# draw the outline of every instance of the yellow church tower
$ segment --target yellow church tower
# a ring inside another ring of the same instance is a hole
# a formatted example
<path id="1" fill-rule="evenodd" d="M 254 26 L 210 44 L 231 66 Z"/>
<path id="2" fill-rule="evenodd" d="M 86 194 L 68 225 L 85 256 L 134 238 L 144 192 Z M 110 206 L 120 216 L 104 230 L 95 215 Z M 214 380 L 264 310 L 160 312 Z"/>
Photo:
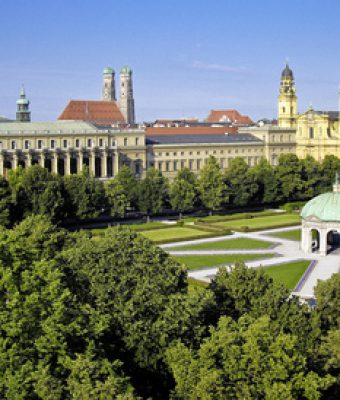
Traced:
<path id="1" fill-rule="evenodd" d="M 296 128 L 297 104 L 297 97 L 295 93 L 294 77 L 292 72 L 287 63 L 281 75 L 280 92 L 278 99 L 278 126 L 286 128 Z"/>

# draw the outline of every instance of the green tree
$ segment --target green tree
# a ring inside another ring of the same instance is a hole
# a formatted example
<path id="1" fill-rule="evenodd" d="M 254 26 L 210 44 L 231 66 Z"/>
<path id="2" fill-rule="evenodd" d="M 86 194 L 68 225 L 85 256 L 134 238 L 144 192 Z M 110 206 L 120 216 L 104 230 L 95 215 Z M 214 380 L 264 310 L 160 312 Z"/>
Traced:
<path id="1" fill-rule="evenodd" d="M 312 157 L 308 155 L 307 157 L 301 160 L 302 168 L 303 192 L 304 198 L 309 199 L 321 193 L 320 190 L 322 187 L 322 182 L 323 178 L 321 172 L 321 167 L 319 163 Z"/>
<path id="2" fill-rule="evenodd" d="M 258 189 L 254 197 L 255 201 L 262 203 L 270 203 L 274 202 L 278 200 L 278 183 L 277 178 L 275 172 L 273 168 L 266 159 L 262 158 L 256 166 L 252 168 L 252 172 L 258 186 Z"/>
<path id="3" fill-rule="evenodd" d="M 281 154 L 279 158 L 279 162 L 276 168 L 276 174 L 279 184 L 279 200 L 288 201 L 300 200 L 303 196 L 302 168 L 302 164 L 295 154 Z"/>
<path id="4" fill-rule="evenodd" d="M 229 167 L 225 172 L 225 183 L 227 188 L 226 193 L 230 204 L 238 206 L 243 206 L 247 205 L 254 195 L 258 189 L 258 186 L 251 171 L 248 166 L 244 159 L 240 157 L 235 157 L 231 162 Z"/>
<path id="5" fill-rule="evenodd" d="M 89 218 L 94 218 L 100 215 L 107 208 L 106 198 L 103 183 L 90 175 L 88 168 L 85 167 L 81 174 L 65 176 L 64 181 L 64 186 L 66 191 L 66 195 L 68 207 L 67 211 L 69 216 L 74 216 L 80 219 Z"/>
<path id="6" fill-rule="evenodd" d="M 110 210 L 111 215 L 117 217 L 124 217 L 129 207 L 129 202 L 124 188 L 117 179 L 115 179 L 105 182 L 104 186 L 105 192 Z"/>
<path id="7" fill-rule="evenodd" d="M 169 192 L 170 202 L 173 209 L 180 211 L 180 218 L 182 212 L 188 211 L 194 208 L 197 195 L 196 190 L 196 178 L 193 172 L 187 168 L 183 168 L 185 169 L 180 170 L 172 183 L 171 183 Z"/>
<path id="8" fill-rule="evenodd" d="M 149 218 L 149 215 L 158 213 L 162 211 L 166 203 L 168 194 L 168 184 L 166 178 L 164 178 L 161 172 L 151 167 L 147 172 L 145 177 L 140 183 L 139 187 L 138 202 L 139 210 L 146 214 Z"/>
<path id="9" fill-rule="evenodd" d="M 231 398 L 240 399 L 274 399 L 282 400 L 302 398 L 313 400 L 320 398 L 323 390 L 327 389 L 335 380 L 330 376 L 322 377 L 308 370 L 305 355 L 299 351 L 298 338 L 292 335 L 281 333 L 274 335 L 271 329 L 269 318 L 265 316 L 255 320 L 248 317 L 243 317 L 237 322 L 227 317 L 222 317 L 219 322 L 217 328 L 211 328 L 211 335 L 201 345 L 197 351 L 191 349 L 182 343 L 178 343 L 167 351 L 167 358 L 176 382 L 176 395 L 181 399 L 207 399 L 222 400 Z"/>
<path id="10" fill-rule="evenodd" d="M 197 186 L 201 202 L 210 212 L 212 215 L 212 212 L 220 208 L 223 202 L 225 194 L 226 188 L 223 178 L 223 175 L 220 169 L 216 159 L 212 156 L 210 156 L 206 165 L 201 169 L 199 177 L 197 181 Z"/>
<path id="11" fill-rule="evenodd" d="M 320 316 L 321 321 L 321 325 L 323 332 L 325 332 L 331 329 L 338 329 L 340 325 L 340 318 L 339 314 L 340 306 L 340 274 L 334 274 L 331 278 L 325 281 L 319 281 L 314 291 L 316 299 L 317 309 Z"/>
<path id="12" fill-rule="evenodd" d="M 337 172 L 340 173 L 340 159 L 337 157 L 333 155 L 326 155 L 322 161 L 320 166 L 322 179 L 321 181 L 320 188 L 320 193 L 326 192 L 328 191 L 332 191 L 332 186 L 335 180 L 335 176 Z"/>
<path id="13" fill-rule="evenodd" d="M 75 245 L 75 237 L 52 226 L 47 217 L 40 216 L 28 218 L 12 230 L 0 230 L 0 237 L 0 331 L 0 397 L 8 399 L 49 399 L 53 400 L 77 398 L 132 399 L 132 389 L 123 375 L 119 360 L 111 356 L 109 361 L 103 354 L 100 344 L 96 349 L 93 345 L 93 339 L 100 330 L 97 326 L 91 325 L 90 311 L 95 312 L 83 300 L 86 296 L 86 292 L 82 293 L 74 285 L 79 282 L 73 278 L 71 270 L 66 265 L 55 258 L 61 250 Z M 110 344 L 110 351 L 114 350 L 114 343 Z"/>
<path id="14" fill-rule="evenodd" d="M 13 208 L 13 203 L 11 190 L 7 181 L 2 177 L 0 177 L 0 226 L 9 226 L 11 222 L 11 216 Z"/>
<path id="15" fill-rule="evenodd" d="M 119 170 L 118 174 L 116 175 L 115 179 L 123 188 L 124 195 L 127 199 L 129 206 L 135 209 L 138 207 L 138 196 L 139 182 L 136 178 L 131 169 L 127 166 L 123 165 Z"/>

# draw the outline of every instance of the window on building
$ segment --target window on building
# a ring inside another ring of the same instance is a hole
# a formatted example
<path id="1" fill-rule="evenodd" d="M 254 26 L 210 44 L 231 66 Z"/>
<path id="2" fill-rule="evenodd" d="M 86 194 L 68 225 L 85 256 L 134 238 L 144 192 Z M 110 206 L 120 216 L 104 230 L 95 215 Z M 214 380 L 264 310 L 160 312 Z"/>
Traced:
<path id="1" fill-rule="evenodd" d="M 200 155 L 200 151 L 197 151 L 197 155 Z"/>
<path id="2" fill-rule="evenodd" d="M 141 167 L 139 162 L 138 161 L 135 165 L 135 172 L 138 176 L 139 175 L 141 171 Z"/>
<path id="3" fill-rule="evenodd" d="M 78 139 L 76 139 L 75 143 L 75 147 L 78 148 L 80 147 L 80 140 Z"/>
<path id="4" fill-rule="evenodd" d="M 92 147 L 92 139 L 88 139 L 87 142 L 87 147 Z"/>
<path id="5" fill-rule="evenodd" d="M 177 162 L 176 159 L 173 163 L 174 171 L 177 171 Z"/>
<path id="6" fill-rule="evenodd" d="M 16 149 L 17 148 L 16 143 L 17 142 L 13 140 L 11 143 L 11 149 Z"/>
<path id="7" fill-rule="evenodd" d="M 124 138 L 124 146 L 127 146 L 128 144 L 128 138 Z"/>
<path id="8" fill-rule="evenodd" d="M 139 144 L 139 139 L 137 136 L 135 139 L 135 145 L 138 146 Z"/>
<path id="9" fill-rule="evenodd" d="M 63 142 L 63 147 L 66 148 L 67 148 L 67 140 L 64 139 Z"/>
<path id="10" fill-rule="evenodd" d="M 99 147 L 103 147 L 103 140 L 101 137 L 99 140 Z"/>
<path id="11" fill-rule="evenodd" d="M 315 128 L 311 127 L 309 129 L 309 138 L 312 139 L 314 138 L 314 129 Z"/>
<path id="12" fill-rule="evenodd" d="M 4 148 L 3 147 L 3 144 L 1 140 L 0 142 L 0 149 Z"/>
<path id="13" fill-rule="evenodd" d="M 158 170 L 161 171 L 162 171 L 162 162 L 158 162 Z"/>
<path id="14" fill-rule="evenodd" d="M 181 156 L 184 156 L 184 152 L 181 152 Z"/>
<path id="15" fill-rule="evenodd" d="M 24 147 L 25 149 L 29 149 L 30 148 L 30 144 L 29 140 L 25 140 Z"/>
<path id="16" fill-rule="evenodd" d="M 170 164 L 168 160 L 165 164 L 166 172 L 169 172 L 170 168 Z"/>
<path id="17" fill-rule="evenodd" d="M 174 152 L 173 155 L 176 156 L 177 156 L 177 152 Z"/>
<path id="18" fill-rule="evenodd" d="M 197 169 L 199 170 L 201 167 L 201 160 L 197 160 Z"/>
<path id="19" fill-rule="evenodd" d="M 192 155 L 192 151 L 191 152 L 190 150 L 189 155 Z"/>
<path id="20" fill-rule="evenodd" d="M 55 140 L 51 140 L 50 145 L 51 149 L 54 149 L 55 147 Z"/>
<path id="21" fill-rule="evenodd" d="M 189 169 L 192 170 L 193 168 L 193 160 L 189 160 Z"/>
<path id="22" fill-rule="evenodd" d="M 115 143 L 115 139 L 112 139 L 111 144 L 113 146 L 115 146 L 116 142 Z"/>
<path id="23" fill-rule="evenodd" d="M 183 159 L 181 162 L 181 169 L 184 169 L 185 167 L 185 162 Z"/>
<path id="24" fill-rule="evenodd" d="M 42 142 L 43 144 L 42 140 L 38 140 L 38 144 L 37 145 L 38 149 L 42 149 Z"/>
<path id="25" fill-rule="evenodd" d="M 170 156 L 169 155 L 168 151 L 167 153 L 165 153 L 166 156 Z"/>
<path id="26" fill-rule="evenodd" d="M 284 107 L 282 107 L 282 112 L 285 113 L 286 112 L 286 108 Z"/>

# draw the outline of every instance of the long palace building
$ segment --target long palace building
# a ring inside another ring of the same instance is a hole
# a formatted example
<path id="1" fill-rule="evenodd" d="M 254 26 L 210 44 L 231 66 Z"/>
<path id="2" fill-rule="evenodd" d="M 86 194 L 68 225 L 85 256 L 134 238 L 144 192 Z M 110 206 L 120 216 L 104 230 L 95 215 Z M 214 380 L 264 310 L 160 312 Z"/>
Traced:
<path id="1" fill-rule="evenodd" d="M 16 122 L 0 117 L 0 175 L 6 176 L 10 169 L 38 164 L 57 174 L 68 175 L 82 171 L 85 164 L 96 177 L 105 179 L 116 176 L 122 165 L 128 165 L 137 176 L 142 177 L 148 168 L 153 167 L 162 171 L 165 176 L 172 177 L 182 168 L 187 167 L 197 174 L 211 154 L 217 159 L 222 168 L 227 168 L 234 157 L 241 157 L 251 166 L 256 165 L 261 158 L 265 158 L 273 165 L 277 164 L 280 154 L 293 153 L 303 158 L 309 154 L 320 160 L 327 154 L 340 155 L 340 134 L 339 115 L 338 111 L 326 112 L 310 110 L 302 114 L 297 114 L 297 99 L 295 91 L 293 72 L 288 66 L 282 71 L 278 108 L 278 125 L 267 124 L 247 126 L 239 125 L 235 131 L 235 126 L 221 124 L 217 127 L 212 123 L 202 123 L 195 127 L 164 128 L 155 125 L 150 129 L 135 124 L 134 100 L 131 68 L 124 66 L 120 72 L 120 98 L 116 101 L 115 74 L 112 68 L 105 68 L 103 75 L 103 92 L 101 101 L 71 100 L 56 122 L 30 122 L 29 102 L 23 88 L 17 103 Z M 249 123 L 250 119 L 242 116 L 239 120 Z M 224 123 L 226 116 L 219 112 Z"/>

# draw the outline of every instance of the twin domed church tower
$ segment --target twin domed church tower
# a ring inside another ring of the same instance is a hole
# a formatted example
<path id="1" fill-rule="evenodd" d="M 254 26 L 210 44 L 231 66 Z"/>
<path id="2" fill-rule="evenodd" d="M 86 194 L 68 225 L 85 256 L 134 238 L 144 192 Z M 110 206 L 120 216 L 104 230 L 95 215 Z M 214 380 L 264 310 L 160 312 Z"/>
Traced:
<path id="1" fill-rule="evenodd" d="M 132 71 L 129 66 L 125 66 L 121 68 L 120 75 L 120 80 L 119 84 L 120 88 L 118 105 L 120 110 L 128 124 L 134 124 L 135 122 L 134 100 L 133 93 Z M 106 67 L 103 72 L 103 76 L 102 101 L 116 101 L 115 76 L 115 71 L 110 67 Z"/>

